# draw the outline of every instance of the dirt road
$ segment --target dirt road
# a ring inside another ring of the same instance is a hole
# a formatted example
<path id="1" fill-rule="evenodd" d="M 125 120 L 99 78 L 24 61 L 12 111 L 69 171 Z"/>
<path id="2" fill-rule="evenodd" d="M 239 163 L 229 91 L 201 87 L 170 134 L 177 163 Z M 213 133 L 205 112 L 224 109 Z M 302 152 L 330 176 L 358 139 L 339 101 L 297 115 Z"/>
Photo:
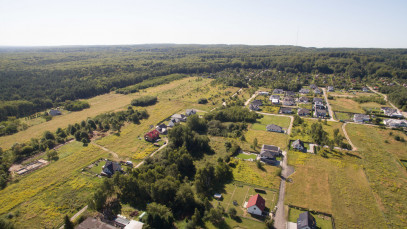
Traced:
<path id="1" fill-rule="evenodd" d="M 354 146 L 350 139 L 348 135 L 345 127 L 347 123 L 345 123 L 342 125 L 342 129 L 347 140 L 352 147 L 352 151 L 357 151 L 357 147 Z"/>
<path id="2" fill-rule="evenodd" d="M 327 93 L 325 88 L 322 88 L 326 104 L 327 105 L 330 117 L 329 121 L 337 121 L 333 118 L 334 116 L 334 114 L 332 110 L 327 97 Z"/>

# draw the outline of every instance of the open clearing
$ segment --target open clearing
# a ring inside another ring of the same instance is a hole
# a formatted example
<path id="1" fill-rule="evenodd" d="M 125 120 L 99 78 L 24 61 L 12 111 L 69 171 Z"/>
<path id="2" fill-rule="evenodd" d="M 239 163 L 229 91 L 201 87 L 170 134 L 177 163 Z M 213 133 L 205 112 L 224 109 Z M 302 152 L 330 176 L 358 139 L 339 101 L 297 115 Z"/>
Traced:
<path id="1" fill-rule="evenodd" d="M 360 164 L 362 160 L 354 156 L 339 153 L 330 155 L 326 159 L 318 155 L 306 154 L 299 152 L 289 151 L 289 163 L 295 167 L 295 173 L 289 177 L 294 181 L 286 183 L 286 196 L 285 203 L 321 212 L 332 214 L 335 219 L 336 228 L 385 228 L 384 218 L 376 201 L 374 195 L 364 174 L 362 166 Z"/>
<path id="2" fill-rule="evenodd" d="M 287 130 L 290 124 L 291 119 L 289 117 L 277 116 L 268 115 L 264 115 L 264 117 L 260 119 L 255 123 L 251 125 L 251 128 L 257 130 L 262 130 L 266 131 L 266 126 L 270 124 L 274 124 L 283 127 L 283 129 Z"/>
<path id="3" fill-rule="evenodd" d="M 405 157 L 407 154 L 407 148 L 406 143 L 394 141 L 390 135 L 390 131 L 394 135 L 399 133 L 393 130 L 381 129 L 372 126 L 352 124 L 346 126 L 348 134 L 354 144 L 358 147 L 360 154 L 364 157 L 363 164 L 370 186 L 374 192 L 376 200 L 385 217 L 385 221 L 389 227 L 396 228 L 400 228 L 407 227 L 407 218 L 405 217 L 407 213 L 407 187 L 407 171 L 397 160 L 398 157 Z M 385 143 L 386 139 L 390 144 Z"/>
<path id="4" fill-rule="evenodd" d="M 82 174 L 80 170 L 92 162 L 102 157 L 109 157 L 108 153 L 92 145 L 85 147 L 81 147 L 82 143 L 74 142 L 61 147 L 58 151 L 61 157 L 58 161 L 50 163 L 49 165 L 30 174 L 21 178 L 18 183 L 11 184 L 0 192 L 0 215 L 11 213 L 18 215 L 11 220 L 19 228 L 34 228 L 55 227 L 62 223 L 65 214 L 71 215 L 85 205 L 96 184 L 100 183 L 102 179 Z"/>
<path id="5" fill-rule="evenodd" d="M 242 149 L 246 151 L 246 150 L 249 151 L 254 150 L 249 146 L 253 144 L 254 138 L 257 138 L 259 147 L 256 150 L 260 151 L 262 145 L 265 144 L 270 145 L 274 145 L 279 147 L 282 149 L 286 149 L 288 144 L 288 135 L 282 133 L 270 132 L 263 130 L 254 130 L 250 128 L 246 133 L 245 136 L 246 140 L 248 144 L 242 146 Z"/>

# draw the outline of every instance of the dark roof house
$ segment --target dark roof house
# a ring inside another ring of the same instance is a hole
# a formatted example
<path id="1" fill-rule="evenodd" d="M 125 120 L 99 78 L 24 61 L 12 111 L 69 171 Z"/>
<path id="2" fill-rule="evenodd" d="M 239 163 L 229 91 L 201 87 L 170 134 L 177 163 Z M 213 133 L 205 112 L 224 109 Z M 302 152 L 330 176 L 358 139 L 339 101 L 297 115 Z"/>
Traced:
<path id="1" fill-rule="evenodd" d="M 303 94 L 307 94 L 311 91 L 310 90 L 305 88 L 301 88 L 299 92 L 299 93 Z"/>
<path id="2" fill-rule="evenodd" d="M 284 90 L 282 89 L 274 89 L 273 92 L 273 94 L 283 94 L 284 92 Z"/>
<path id="3" fill-rule="evenodd" d="M 318 102 L 323 103 L 323 99 L 322 98 L 314 97 L 313 99 L 313 103 L 317 103 Z"/>
<path id="4" fill-rule="evenodd" d="M 353 119 L 355 123 L 356 122 L 359 123 L 363 123 L 367 121 L 370 121 L 370 117 L 369 115 L 361 114 L 355 114 Z"/>
<path id="5" fill-rule="evenodd" d="M 186 116 L 190 116 L 191 115 L 196 114 L 196 110 L 192 109 L 186 109 Z"/>
<path id="6" fill-rule="evenodd" d="M 113 175 L 114 173 L 118 171 L 121 172 L 122 170 L 120 164 L 117 162 L 113 162 L 108 160 L 105 165 L 104 165 L 102 170 L 101 175 L 104 175 L 109 177 Z"/>
<path id="7" fill-rule="evenodd" d="M 327 113 L 325 109 L 319 109 L 317 108 L 314 113 L 314 116 L 318 118 L 325 118 L 327 115 Z"/>
<path id="8" fill-rule="evenodd" d="M 53 109 L 52 108 L 49 112 L 49 115 L 54 116 L 61 115 L 62 114 L 61 111 Z"/>
<path id="9" fill-rule="evenodd" d="M 261 108 L 257 105 L 254 105 L 252 102 L 249 106 L 249 109 L 255 111 L 261 110 L 259 109 Z"/>
<path id="10" fill-rule="evenodd" d="M 167 125 L 163 123 L 161 124 L 159 124 L 156 128 L 157 131 L 161 134 L 167 134 Z"/>
<path id="11" fill-rule="evenodd" d="M 298 219 L 297 220 L 297 229 L 315 229 L 317 228 L 316 223 L 316 221 L 314 217 L 307 211 L 300 214 Z"/>
<path id="12" fill-rule="evenodd" d="M 257 106 L 262 106 L 263 104 L 262 100 L 255 100 L 250 103 Z"/>
<path id="13" fill-rule="evenodd" d="M 103 222 L 96 218 L 90 217 L 89 217 L 86 219 L 77 226 L 74 228 L 79 229 L 115 229 L 117 228 L 113 226 Z"/>
<path id="14" fill-rule="evenodd" d="M 280 96 L 278 95 L 271 95 L 270 98 L 270 100 L 275 99 L 280 99 Z"/>
<path id="15" fill-rule="evenodd" d="M 295 93 L 292 91 L 286 91 L 285 94 L 287 96 L 295 96 Z"/>
<path id="16" fill-rule="evenodd" d="M 293 141 L 291 145 L 291 147 L 300 151 L 304 151 L 305 149 L 304 144 L 300 139 L 296 139 L 298 140 Z"/>
<path id="17" fill-rule="evenodd" d="M 300 97 L 298 100 L 298 102 L 303 103 L 308 103 L 309 102 L 309 98 L 307 97 Z"/>
<path id="18" fill-rule="evenodd" d="M 276 146 L 270 145 L 262 145 L 262 150 L 261 148 L 260 156 L 261 158 L 265 158 L 274 160 L 275 158 L 276 157 L 281 155 L 281 153 L 282 153 L 280 148 Z"/>
<path id="19" fill-rule="evenodd" d="M 292 113 L 292 109 L 288 107 L 282 107 L 281 109 L 280 107 L 280 112 L 284 114 L 291 114 Z"/>
<path id="20" fill-rule="evenodd" d="M 267 131 L 274 132 L 284 133 L 284 129 L 283 131 L 282 127 L 279 126 L 274 124 L 269 124 L 271 125 L 267 125 L 266 128 Z"/>
<path id="21" fill-rule="evenodd" d="M 181 114 L 175 114 L 171 116 L 171 119 L 178 119 L 180 121 L 185 122 L 187 118 L 185 115 Z"/>
<path id="22" fill-rule="evenodd" d="M 301 108 L 300 108 L 297 113 L 299 116 L 306 116 L 310 115 L 311 111 L 309 109 Z"/>

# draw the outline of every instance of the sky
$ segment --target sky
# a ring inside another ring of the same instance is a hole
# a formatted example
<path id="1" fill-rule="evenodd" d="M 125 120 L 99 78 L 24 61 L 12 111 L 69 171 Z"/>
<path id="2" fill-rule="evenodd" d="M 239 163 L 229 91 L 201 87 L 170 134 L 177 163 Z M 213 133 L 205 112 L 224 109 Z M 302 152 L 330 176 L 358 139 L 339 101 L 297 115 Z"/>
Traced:
<path id="1" fill-rule="evenodd" d="M 407 48 L 407 0 L 301 0 L 246 0 L 166 0 L 108 0 L 0 0 L 0 46 L 48 46 L 71 45 L 110 45 L 166 43 L 189 44 L 236 44 L 259 45 L 295 45 L 307 47 L 345 47 L 374 48 Z"/>

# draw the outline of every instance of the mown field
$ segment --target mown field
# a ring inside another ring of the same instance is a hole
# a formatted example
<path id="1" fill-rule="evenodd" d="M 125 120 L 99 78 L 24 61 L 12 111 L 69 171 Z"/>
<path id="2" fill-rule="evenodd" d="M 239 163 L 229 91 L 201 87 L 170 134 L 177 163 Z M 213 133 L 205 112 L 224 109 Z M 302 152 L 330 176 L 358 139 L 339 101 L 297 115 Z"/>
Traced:
<path id="1" fill-rule="evenodd" d="M 73 214 L 86 205 L 88 197 L 91 195 L 95 186 L 100 183 L 103 179 L 82 174 L 81 169 L 85 167 L 97 159 L 109 157 L 108 153 L 92 145 L 83 148 L 81 143 L 74 142 L 60 148 L 58 152 L 61 157 L 58 161 L 52 163 L 45 167 L 23 177 L 16 183 L 11 184 L 4 189 L 0 191 L 0 215 L 9 214 L 15 215 L 11 220 L 17 228 L 48 228 L 55 227 L 62 223 L 65 214 L 72 216 Z"/>
<path id="2" fill-rule="evenodd" d="M 379 97 L 375 94 L 371 93 L 363 93 L 352 96 L 347 97 L 339 96 L 333 98 L 335 99 L 330 99 L 329 102 L 331 106 L 333 111 L 340 112 L 363 113 L 361 114 L 365 113 L 364 109 L 371 108 L 379 108 L 379 109 L 384 106 L 386 106 L 375 102 L 372 102 L 360 103 L 353 100 L 352 101 L 352 97 L 366 96 L 370 96 Z"/>
<path id="3" fill-rule="evenodd" d="M 316 221 L 317 226 L 321 229 L 331 229 L 332 227 L 332 222 L 329 217 L 321 216 L 323 215 L 314 214 L 310 213 L 312 214 Z M 288 221 L 296 223 L 298 218 L 300 214 L 304 212 L 294 208 L 290 208 L 289 211 Z"/>
<path id="4" fill-rule="evenodd" d="M 257 121 L 257 122 L 252 125 L 251 126 L 252 129 L 257 130 L 266 130 L 266 126 L 270 124 L 274 124 L 283 127 L 283 129 L 287 130 L 290 124 L 291 120 L 289 117 L 280 116 L 264 115 L 264 117 L 258 120 Z"/>
<path id="5" fill-rule="evenodd" d="M 335 219 L 336 228 L 384 228 L 386 225 L 380 207 L 376 202 L 374 193 L 371 189 L 363 171 L 362 160 L 355 156 L 350 156 L 342 152 L 336 152 L 328 155 L 328 158 L 324 158 L 318 155 L 305 154 L 299 152 L 289 151 L 288 159 L 289 164 L 295 166 L 295 173 L 290 176 L 294 182 L 288 182 L 286 186 L 286 196 L 285 203 L 327 213 L 332 214 Z"/>
<path id="6" fill-rule="evenodd" d="M 279 146 L 283 150 L 287 148 L 288 142 L 288 135 L 282 133 L 270 132 L 263 130 L 258 130 L 250 129 L 246 132 L 245 136 L 247 144 L 243 145 L 242 148 L 243 150 L 252 151 L 254 150 L 250 147 L 252 145 L 255 138 L 257 138 L 258 143 L 258 147 L 255 149 L 259 152 L 263 144 Z"/>
<path id="7" fill-rule="evenodd" d="M 394 135 L 401 135 L 402 133 L 386 129 L 380 129 L 376 127 L 363 125 L 349 124 L 346 128 L 350 138 L 352 139 L 353 144 L 357 147 L 364 159 L 363 164 L 364 168 L 369 184 L 375 195 L 376 202 L 379 206 L 385 217 L 384 221 L 390 228 L 402 228 L 407 227 L 407 191 L 407 171 L 397 160 L 397 158 L 406 157 L 407 153 L 407 144 L 404 142 L 394 141 Z"/>

